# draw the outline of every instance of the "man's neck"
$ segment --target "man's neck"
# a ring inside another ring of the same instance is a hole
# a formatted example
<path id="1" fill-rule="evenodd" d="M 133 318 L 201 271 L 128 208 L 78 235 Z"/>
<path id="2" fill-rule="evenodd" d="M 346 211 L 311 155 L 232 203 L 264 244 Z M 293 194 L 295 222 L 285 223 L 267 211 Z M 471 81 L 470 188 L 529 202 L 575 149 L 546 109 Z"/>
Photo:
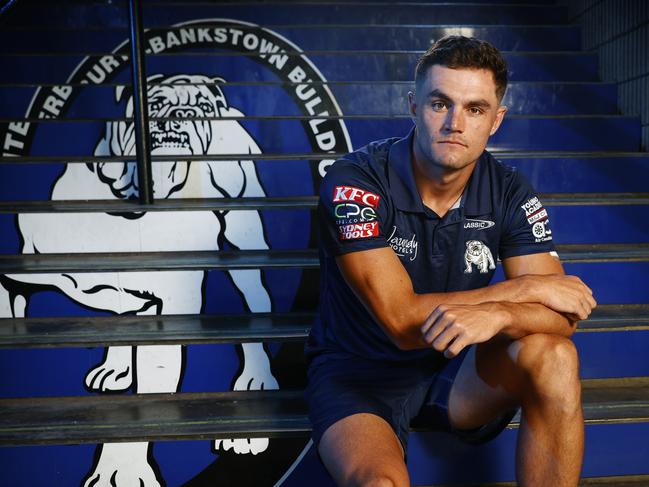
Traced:
<path id="1" fill-rule="evenodd" d="M 434 211 L 438 216 L 443 217 L 453 206 L 461 196 L 476 165 L 477 161 L 461 169 L 454 170 L 435 165 L 428 164 L 425 166 L 420 165 L 413 153 L 413 159 L 411 162 L 416 185 L 424 205 Z"/>

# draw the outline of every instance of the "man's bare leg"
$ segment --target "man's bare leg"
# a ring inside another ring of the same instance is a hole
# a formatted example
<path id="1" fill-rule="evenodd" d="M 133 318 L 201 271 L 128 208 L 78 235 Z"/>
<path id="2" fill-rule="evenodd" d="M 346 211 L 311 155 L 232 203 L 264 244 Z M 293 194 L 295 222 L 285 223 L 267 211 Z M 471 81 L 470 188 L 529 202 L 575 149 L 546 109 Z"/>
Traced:
<path id="1" fill-rule="evenodd" d="M 324 464 L 338 486 L 353 487 L 409 487 L 409 478 L 405 463 L 403 450 L 399 440 L 389 424 L 383 419 L 373 414 L 361 413 L 349 416 L 335 423 L 326 430 L 321 439 L 319 446 L 319 452 Z"/>
<path id="2" fill-rule="evenodd" d="M 449 413 L 452 425 L 461 429 L 471 429 L 487 422 L 518 403 L 522 406 L 522 416 L 517 448 L 517 475 L 519 486 L 577 487 L 583 458 L 584 435 L 577 353 L 571 340 L 553 335 L 535 334 L 513 341 L 496 338 L 479 346 L 468 355 L 459 372 L 449 397 Z"/>

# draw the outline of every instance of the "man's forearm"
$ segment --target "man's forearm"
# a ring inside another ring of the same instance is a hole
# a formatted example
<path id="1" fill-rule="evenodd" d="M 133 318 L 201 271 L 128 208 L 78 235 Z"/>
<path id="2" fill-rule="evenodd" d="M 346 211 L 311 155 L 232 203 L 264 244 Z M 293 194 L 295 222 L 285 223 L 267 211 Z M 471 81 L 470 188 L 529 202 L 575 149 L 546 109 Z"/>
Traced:
<path id="1" fill-rule="evenodd" d="M 457 304 L 468 305 L 505 302 L 512 304 L 529 303 L 539 300 L 538 287 L 535 287 L 529 276 L 521 276 L 521 277 L 504 281 L 482 288 L 472 290 L 442 293 L 413 294 L 410 300 L 403 300 L 399 309 L 392 308 L 391 312 L 386 311 L 382 316 L 390 316 L 392 323 L 384 324 L 397 344 L 402 348 L 418 348 L 426 345 L 421 338 L 420 327 L 435 308 L 441 305 L 453 305 Z M 513 313 L 517 310 L 506 308 L 503 312 Z"/>
<path id="2" fill-rule="evenodd" d="M 536 302 L 540 302 L 540 298 L 538 290 L 531 281 L 530 276 L 522 276 L 517 278 L 496 283 L 483 288 L 464 291 L 425 294 L 417 295 L 416 299 L 422 301 L 421 306 L 429 311 L 436 306 L 442 304 L 478 304 L 490 302 L 531 303 Z"/>
<path id="3" fill-rule="evenodd" d="M 504 322 L 501 334 L 505 335 L 511 338 L 516 339 L 535 333 L 542 333 L 560 335 L 569 337 L 574 333 L 577 323 L 572 321 L 562 314 L 550 309 L 543 305 L 538 303 L 515 303 L 503 301 L 505 302 L 494 303 L 496 307 L 501 309 L 503 313 Z"/>

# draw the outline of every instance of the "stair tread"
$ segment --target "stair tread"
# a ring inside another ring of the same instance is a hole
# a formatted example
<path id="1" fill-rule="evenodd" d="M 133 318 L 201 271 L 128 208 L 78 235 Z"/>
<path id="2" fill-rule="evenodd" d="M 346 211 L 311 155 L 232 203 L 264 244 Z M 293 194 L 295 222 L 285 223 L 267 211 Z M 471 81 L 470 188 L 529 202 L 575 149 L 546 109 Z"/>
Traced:
<path id="1" fill-rule="evenodd" d="M 649 153 L 636 151 L 578 151 L 536 150 L 532 151 L 528 150 L 501 150 L 495 149 L 490 151 L 497 159 L 502 160 L 525 158 L 545 159 L 568 158 L 615 158 L 619 157 L 649 159 Z M 0 164 L 33 163 L 41 164 L 46 163 L 75 163 L 108 162 L 120 163 L 133 160 L 135 156 L 60 156 L 28 155 L 26 156 L 18 156 L 0 157 Z M 255 155 L 255 161 L 270 160 L 312 160 L 337 159 L 347 154 L 345 153 L 329 153 L 325 154 L 309 153 L 267 153 Z M 234 153 L 232 154 L 204 155 L 179 155 L 151 156 L 152 162 L 174 162 L 181 158 L 188 161 L 229 161 L 251 156 L 248 154 Z"/>
<path id="2" fill-rule="evenodd" d="M 52 213 L 75 212 L 117 212 L 168 211 L 202 211 L 257 209 L 316 209 L 318 196 L 294 196 L 287 197 L 212 198 L 156 199 L 153 204 L 141 204 L 136 200 L 110 199 L 76 200 L 32 200 L 0 201 L 0 213 Z M 649 193 L 539 193 L 540 197 L 546 206 L 585 205 L 649 205 Z"/>
<path id="3" fill-rule="evenodd" d="M 303 339 L 307 336 L 312 324 L 317 317 L 316 313 L 261 313 L 241 315 L 177 315 L 84 317 L 0 319 L 0 346 L 21 347 L 38 347 L 67 346 L 71 345 L 98 346 L 121 344 L 200 343 L 209 343 L 255 341 Z"/>
<path id="4" fill-rule="evenodd" d="M 319 267 L 317 249 L 293 249 L 288 250 L 192 251 L 98 253 L 52 254 L 34 254 L 0 255 L 0 274 L 27 273 L 95 272 L 117 272 L 171 270 L 242 269 L 253 268 L 315 268 Z M 645 261 L 649 260 L 649 242 L 635 244 L 567 244 L 557 245 L 556 249 L 563 262 Z"/>
<path id="5" fill-rule="evenodd" d="M 130 315 L 90 317 L 0 318 L 0 347 L 11 348 L 51 348 L 55 347 L 166 344 L 233 343 L 253 341 L 292 340 L 305 340 L 313 323 L 320 317 L 317 313 L 290 312 L 231 315 L 176 315 L 134 316 Z M 599 305 L 588 319 L 580 323 L 578 332 L 649 330 L 649 304 L 631 305 Z"/>
<path id="6" fill-rule="evenodd" d="M 132 440 L 145 441 L 192 439 L 205 439 L 260 436 L 267 437 L 306 435 L 311 431 L 302 391 L 246 391 L 210 393 L 190 393 L 4 399 L 0 400 L 0 445 L 36 444 L 63 444 L 126 441 Z M 585 420 L 587 424 L 649 421 L 649 385 L 645 378 L 638 378 L 639 385 L 629 385 L 631 378 L 619 386 L 617 380 L 600 381 L 597 387 L 584 387 L 583 399 Z M 518 427 L 514 421 L 509 427 Z"/>

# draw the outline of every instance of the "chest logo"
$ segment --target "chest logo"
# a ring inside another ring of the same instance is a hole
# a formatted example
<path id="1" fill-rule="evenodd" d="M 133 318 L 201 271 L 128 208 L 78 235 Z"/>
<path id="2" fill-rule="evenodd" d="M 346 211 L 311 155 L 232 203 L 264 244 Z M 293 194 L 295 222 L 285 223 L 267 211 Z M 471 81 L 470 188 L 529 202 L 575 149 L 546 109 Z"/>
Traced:
<path id="1" fill-rule="evenodd" d="M 418 243 L 416 239 L 416 234 L 413 233 L 410 238 L 406 238 L 396 235 L 397 227 L 394 225 L 392 231 L 387 240 L 390 246 L 399 257 L 408 256 L 410 261 L 414 261 L 417 256 L 418 248 Z"/>
<path id="2" fill-rule="evenodd" d="M 464 257 L 465 265 L 464 273 L 467 274 L 472 273 L 473 265 L 476 265 L 480 273 L 487 273 L 489 269 L 495 269 L 495 263 L 491 252 L 488 246 L 482 242 L 477 240 L 470 240 L 466 242 L 466 249 Z"/>
<path id="3" fill-rule="evenodd" d="M 478 230 L 487 229 L 492 227 L 496 224 L 492 221 L 488 220 L 470 219 L 466 219 L 463 226 L 464 229 L 473 229 Z"/>

